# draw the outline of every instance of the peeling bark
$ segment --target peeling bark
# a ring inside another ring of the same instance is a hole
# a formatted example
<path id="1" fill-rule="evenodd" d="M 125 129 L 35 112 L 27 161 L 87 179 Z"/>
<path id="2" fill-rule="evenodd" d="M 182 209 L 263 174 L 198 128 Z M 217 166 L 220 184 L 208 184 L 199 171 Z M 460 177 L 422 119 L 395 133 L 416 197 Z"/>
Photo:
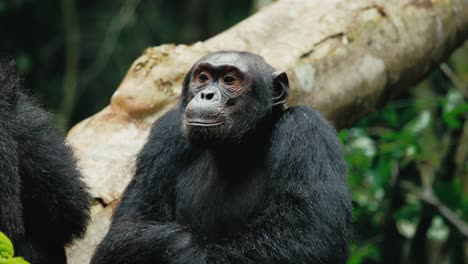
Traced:
<path id="1" fill-rule="evenodd" d="M 110 106 L 74 127 L 70 132 L 68 138 L 80 159 L 80 166 L 96 197 L 101 199 L 107 204 L 118 200 L 131 176 L 132 161 L 144 142 L 151 123 L 176 104 L 181 91 L 181 84 L 184 74 L 197 59 L 209 52 L 219 50 L 245 50 L 260 54 L 276 68 L 287 71 L 291 85 L 290 105 L 303 104 L 313 106 L 320 110 L 340 128 L 350 125 L 364 114 L 378 109 L 382 104 L 425 77 L 430 70 L 444 60 L 468 35 L 468 0 L 358 0 L 352 1 L 330 0 L 283 0 L 275 3 L 213 38 L 187 46 L 168 44 L 147 49 L 132 65 L 120 86 L 111 99 Z M 91 246 L 87 252 L 69 251 L 70 263 L 82 263 L 83 258 L 75 262 L 76 256 L 93 253 Z M 91 227 L 89 236 L 95 234 Z"/>

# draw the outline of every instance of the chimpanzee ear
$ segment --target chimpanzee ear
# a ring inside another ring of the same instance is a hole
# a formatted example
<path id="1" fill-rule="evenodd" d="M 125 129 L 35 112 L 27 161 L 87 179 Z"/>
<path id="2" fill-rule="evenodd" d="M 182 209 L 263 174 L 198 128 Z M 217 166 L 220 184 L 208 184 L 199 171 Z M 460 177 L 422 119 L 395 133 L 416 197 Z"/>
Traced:
<path id="1" fill-rule="evenodd" d="M 273 73 L 273 80 L 274 78 L 273 85 L 273 91 L 272 96 L 273 106 L 276 105 L 280 105 L 285 104 L 288 99 L 289 95 L 289 82 L 287 74 L 283 72 L 278 71 Z"/>

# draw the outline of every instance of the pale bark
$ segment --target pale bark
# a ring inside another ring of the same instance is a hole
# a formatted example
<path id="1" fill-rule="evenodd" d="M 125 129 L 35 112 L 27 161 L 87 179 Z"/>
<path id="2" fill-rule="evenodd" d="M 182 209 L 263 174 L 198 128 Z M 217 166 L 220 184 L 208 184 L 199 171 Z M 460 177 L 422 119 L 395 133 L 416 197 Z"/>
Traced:
<path id="1" fill-rule="evenodd" d="M 351 124 L 364 114 L 375 110 L 389 99 L 423 78 L 435 66 L 444 60 L 468 35 L 468 0 L 355 0 L 351 1 L 329 0 L 282 0 L 273 4 L 228 30 L 208 40 L 190 45 L 164 45 L 148 49 L 134 62 L 120 86 L 111 99 L 110 106 L 74 127 L 69 134 L 69 139 L 80 159 L 80 166 L 96 197 L 108 204 L 117 200 L 131 177 L 133 160 L 144 142 L 152 122 L 176 104 L 181 90 L 181 82 L 185 73 L 196 60 L 208 52 L 219 50 L 245 50 L 260 54 L 276 68 L 287 71 L 291 84 L 291 94 L 289 105 L 304 104 L 318 108 L 340 128 Z M 91 253 L 81 251 L 70 252 L 70 263 L 83 263 L 73 262 L 74 256 Z M 89 236 L 102 236 L 102 232 L 90 231 Z"/>

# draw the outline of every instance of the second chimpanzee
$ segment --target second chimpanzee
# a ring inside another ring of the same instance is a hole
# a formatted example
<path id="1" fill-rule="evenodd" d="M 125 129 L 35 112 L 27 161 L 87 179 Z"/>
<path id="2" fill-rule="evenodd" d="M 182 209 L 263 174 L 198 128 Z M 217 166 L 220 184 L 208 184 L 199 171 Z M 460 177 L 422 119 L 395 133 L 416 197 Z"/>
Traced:
<path id="1" fill-rule="evenodd" d="M 201 58 L 186 75 L 179 107 L 166 114 L 154 124 L 148 140 L 137 160 L 136 173 L 116 211 L 110 231 L 95 252 L 92 264 L 168 263 L 346 263 L 351 233 L 351 208 L 346 179 L 347 172 L 341 148 L 334 129 L 317 111 L 306 107 L 284 107 L 289 91 L 288 76 L 283 72 L 278 72 L 257 55 L 244 52 L 216 52 Z"/>
<path id="2" fill-rule="evenodd" d="M 0 61 L 0 230 L 13 240 L 16 255 L 23 257 L 32 264 L 66 264 L 66 259 L 64 246 L 84 233 L 89 217 L 89 210 L 91 198 L 76 165 L 71 149 L 65 145 L 63 138 L 55 127 L 49 115 L 33 103 L 31 99 L 19 91 L 19 75 L 14 72 L 14 64 Z"/>

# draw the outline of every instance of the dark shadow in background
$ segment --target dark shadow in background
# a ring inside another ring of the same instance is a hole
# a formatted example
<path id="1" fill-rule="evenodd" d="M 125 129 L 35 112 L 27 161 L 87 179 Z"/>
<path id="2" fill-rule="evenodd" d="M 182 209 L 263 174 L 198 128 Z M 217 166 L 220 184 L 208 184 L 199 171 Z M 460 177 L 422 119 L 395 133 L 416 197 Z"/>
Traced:
<path id="1" fill-rule="evenodd" d="M 18 70 L 24 73 L 25 89 L 30 91 L 45 107 L 59 115 L 65 115 L 65 122 L 61 126 L 65 129 L 100 110 L 108 104 L 110 97 L 117 87 L 131 64 L 147 47 L 167 43 L 191 43 L 209 38 L 249 16 L 252 10 L 252 1 L 248 0 L 233 1 L 185 0 L 174 1 L 152 0 L 109 0 L 105 1 L 85 0 L 39 1 L 25 0 L 0 0 L 0 57 L 16 58 Z M 64 89 L 64 79 L 67 75 L 67 62 L 71 55 L 77 57 L 74 69 L 68 72 L 69 76 L 78 80 L 75 93 L 68 87 Z M 71 105 L 63 106 L 66 93 L 72 93 Z M 69 114 L 62 113 L 65 106 L 70 108 Z M 72 41 L 65 41 L 68 35 Z"/>

